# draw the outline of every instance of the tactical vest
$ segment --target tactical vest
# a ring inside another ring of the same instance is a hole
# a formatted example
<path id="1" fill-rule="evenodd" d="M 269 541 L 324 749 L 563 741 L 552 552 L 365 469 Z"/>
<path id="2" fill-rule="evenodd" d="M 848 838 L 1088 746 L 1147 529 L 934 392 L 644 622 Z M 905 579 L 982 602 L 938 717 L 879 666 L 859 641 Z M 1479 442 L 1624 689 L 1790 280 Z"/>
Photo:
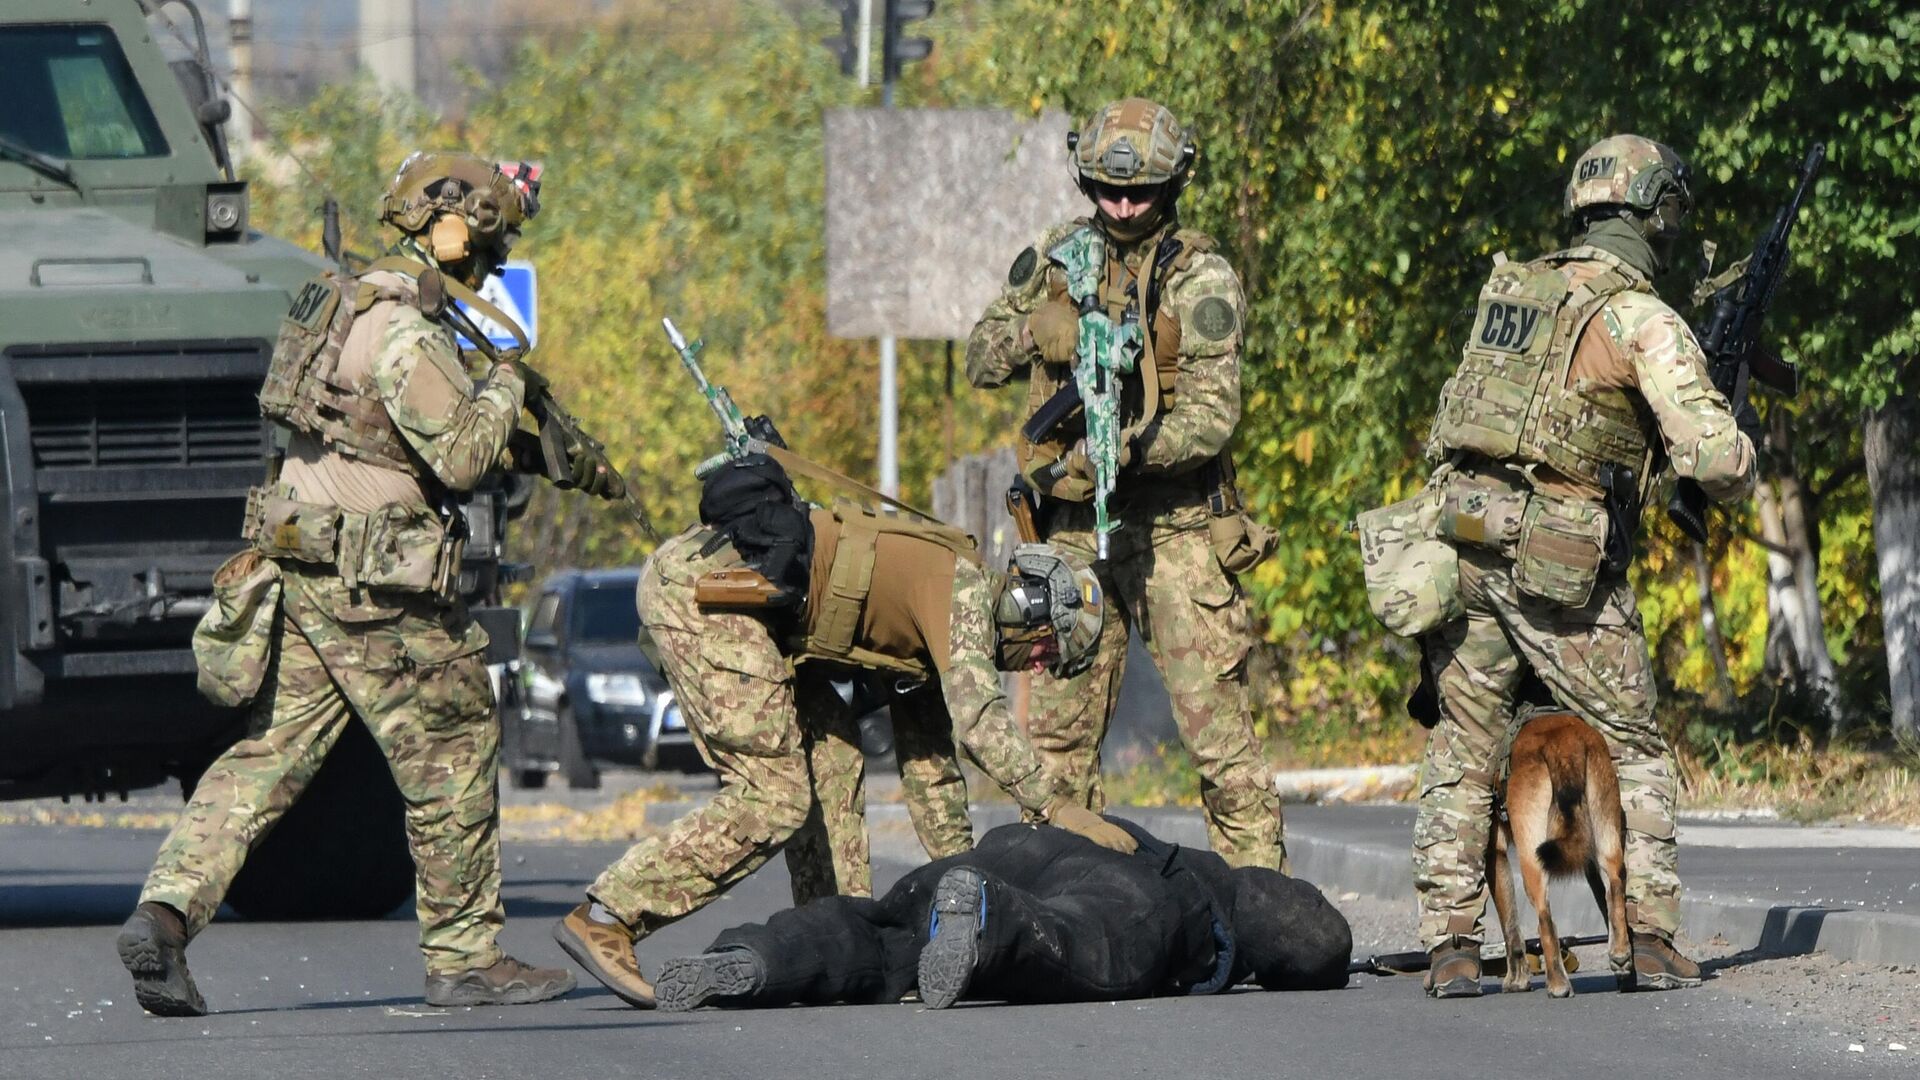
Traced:
<path id="1" fill-rule="evenodd" d="M 343 386 L 337 375 L 338 361 L 353 325 L 374 303 L 385 300 L 420 306 L 418 291 L 363 281 L 357 276 L 333 270 L 309 280 L 300 290 L 283 322 L 259 398 L 262 415 L 291 429 L 316 435 L 328 449 L 359 461 L 400 472 L 414 473 L 401 437 L 383 405 L 367 386 Z"/>
<path id="2" fill-rule="evenodd" d="M 923 662 L 884 655 L 860 646 L 859 629 L 872 586 L 878 540 L 882 534 L 903 535 L 933 543 L 952 551 L 957 557 L 979 563 L 976 539 L 962 530 L 932 519 L 887 508 L 878 509 L 843 498 L 835 500 L 832 512 L 841 529 L 823 593 L 808 597 L 804 636 L 793 653 L 796 661 L 813 659 L 897 672 L 922 678 L 931 674 Z"/>
<path id="3" fill-rule="evenodd" d="M 1610 297 L 1627 290 L 1649 291 L 1648 285 L 1611 254 L 1588 246 L 1555 253 L 1527 263 L 1500 263 L 1479 296 L 1476 317 L 1457 372 L 1445 383 L 1430 439 L 1430 454 L 1438 458 L 1448 451 L 1468 451 L 1502 463 L 1546 465 L 1568 478 L 1599 486 L 1601 466 L 1612 463 L 1646 475 L 1651 445 L 1635 400 L 1622 389 L 1568 385 L 1576 342 Z"/>
<path id="4" fill-rule="evenodd" d="M 1159 311 L 1165 280 L 1188 269 L 1196 256 L 1214 249 L 1214 241 L 1204 233 L 1182 229 L 1161 237 L 1144 280 L 1137 279 L 1110 247 L 1107 272 L 1102 279 L 1099 302 L 1117 324 L 1130 307 L 1137 307 L 1151 347 L 1151 364 L 1142 363 L 1139 379 L 1125 380 L 1121 414 L 1132 424 L 1172 408 L 1175 398 L 1182 330 L 1178 318 Z M 1020 436 L 1015 442 L 1020 473 L 1031 476 L 1033 467 L 1059 460 L 1084 433 L 1084 425 L 1077 416 L 1062 423 L 1047 439 L 1036 443 Z M 1072 365 L 1035 362 L 1031 368 L 1027 413 L 1030 417 L 1058 391 L 1073 381 Z M 1059 274 L 1049 274 L 1048 298 L 1076 306 Z M 1153 398 L 1150 411 L 1146 397 L 1151 391 Z M 1079 228 L 1092 228 L 1092 223 L 1083 221 Z"/>

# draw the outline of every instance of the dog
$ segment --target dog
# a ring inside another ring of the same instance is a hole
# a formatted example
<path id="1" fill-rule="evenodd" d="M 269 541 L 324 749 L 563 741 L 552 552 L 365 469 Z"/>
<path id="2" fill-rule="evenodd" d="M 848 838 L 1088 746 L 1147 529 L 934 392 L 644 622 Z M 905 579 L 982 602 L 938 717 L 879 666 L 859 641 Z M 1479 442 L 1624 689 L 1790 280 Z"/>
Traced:
<path id="1" fill-rule="evenodd" d="M 1624 889 L 1624 824 L 1618 776 L 1603 738 L 1579 717 L 1563 710 L 1540 711 L 1525 721 L 1512 740 L 1506 778 L 1496 791 L 1495 820 L 1487 861 L 1491 890 L 1509 957 L 1502 985 L 1505 992 L 1528 991 L 1531 983 L 1514 897 L 1508 858 L 1509 845 L 1514 849 L 1528 897 L 1538 915 L 1541 964 L 1551 998 L 1572 997 L 1566 953 L 1554 928 L 1548 897 L 1548 881 L 1583 873 L 1608 924 L 1608 960 L 1621 990 L 1633 986 L 1633 960 Z"/>

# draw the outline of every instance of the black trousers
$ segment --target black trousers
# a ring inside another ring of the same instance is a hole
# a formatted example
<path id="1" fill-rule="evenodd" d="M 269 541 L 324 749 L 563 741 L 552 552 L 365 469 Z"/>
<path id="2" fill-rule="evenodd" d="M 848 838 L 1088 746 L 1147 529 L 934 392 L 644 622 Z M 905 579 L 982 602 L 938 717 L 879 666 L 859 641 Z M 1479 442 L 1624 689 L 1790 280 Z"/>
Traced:
<path id="1" fill-rule="evenodd" d="M 1213 977 L 1222 960 L 1218 925 L 1223 912 L 1212 887 L 1227 888 L 1225 865 L 1208 852 L 1181 853 L 1207 861 L 1201 873 L 1168 871 L 1165 846 L 1130 856 L 1112 852 L 1073 834 L 1047 826 L 1009 825 L 990 831 L 973 851 L 927 864 L 909 873 L 880 899 L 827 897 L 721 933 L 708 951 L 749 948 L 762 960 L 767 978 L 758 993 L 727 1004 L 751 1006 L 897 1002 L 916 982 L 918 957 L 928 940 L 930 909 L 936 885 L 946 870 L 963 865 L 980 871 L 986 882 L 986 919 L 968 999 L 1031 1002 L 1114 1000 L 1182 992 Z"/>

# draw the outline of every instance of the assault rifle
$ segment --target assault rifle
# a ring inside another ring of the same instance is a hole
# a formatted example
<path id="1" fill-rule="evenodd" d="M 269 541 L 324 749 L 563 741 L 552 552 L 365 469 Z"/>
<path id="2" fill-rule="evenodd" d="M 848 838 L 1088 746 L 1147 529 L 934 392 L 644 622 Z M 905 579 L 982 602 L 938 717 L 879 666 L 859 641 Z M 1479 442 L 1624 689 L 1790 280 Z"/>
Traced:
<path id="1" fill-rule="evenodd" d="M 1074 383 L 1086 421 L 1085 451 L 1093 470 L 1097 556 L 1104 561 L 1109 555 L 1109 536 L 1119 524 L 1110 518 L 1108 503 L 1116 485 L 1122 446 L 1119 376 L 1134 371 L 1145 346 L 1137 308 L 1130 306 L 1120 322 L 1115 324 L 1100 304 L 1100 286 L 1107 271 L 1105 240 L 1095 229 L 1081 229 L 1049 254 L 1060 263 L 1067 279 L 1067 293 L 1079 309 L 1078 340 L 1073 370 Z"/>
<path id="2" fill-rule="evenodd" d="M 1814 143 L 1803 161 L 1795 190 L 1786 205 L 1779 210 L 1770 228 L 1761 235 L 1750 257 L 1705 285 L 1713 299 L 1713 310 L 1704 327 L 1695 329 L 1708 359 L 1710 380 L 1726 397 L 1737 414 L 1746 403 L 1750 380 L 1756 380 L 1789 398 L 1799 391 L 1799 374 L 1796 366 L 1761 346 L 1760 325 L 1771 304 L 1788 264 L 1790 233 L 1824 159 L 1824 143 Z M 1677 482 L 1667 508 L 1668 517 L 1688 536 L 1703 544 L 1707 538 L 1707 497 L 1696 481 L 1684 478 Z"/>
<path id="3" fill-rule="evenodd" d="M 601 452 L 604 448 L 553 395 L 549 386 L 542 379 L 527 386 L 524 407 L 537 423 L 542 459 L 542 474 L 551 481 L 569 477 L 568 455 L 573 448 L 585 446 Z M 624 502 L 632 518 L 649 540 L 658 543 L 661 538 L 645 509 L 634 494 L 632 487 L 609 461 L 606 466 L 610 482 L 607 494 Z M 504 358 L 469 315 L 454 303 L 444 305 L 444 313 L 461 335 L 492 362 L 499 363 Z M 471 304 L 486 304 L 467 289 L 448 286 L 448 291 Z M 513 326 L 516 338 L 524 339 Z"/>
<path id="4" fill-rule="evenodd" d="M 710 384 L 697 357 L 705 342 L 699 340 L 689 343 L 670 318 L 663 318 L 662 323 L 668 339 L 710 407 L 721 423 L 726 443 L 726 450 L 703 461 L 696 469 L 696 477 L 703 479 L 727 462 L 755 453 L 765 454 L 771 446 L 786 450 L 786 444 L 769 418 L 763 415 L 746 417 L 733 401 L 725 387 Z"/>
<path id="5" fill-rule="evenodd" d="M 1384 975 L 1411 974 L 1427 971 L 1431 965 L 1430 955 L 1423 950 L 1372 955 L 1350 961 L 1348 973 Z M 1609 943 L 1607 934 L 1560 937 L 1560 943 L 1562 950 Z M 1525 952 L 1532 957 L 1543 954 L 1539 938 L 1528 938 L 1525 944 Z M 1578 963 L 1569 963 L 1569 970 L 1574 970 Z M 1487 955 L 1487 959 L 1499 959 L 1495 956 Z"/>

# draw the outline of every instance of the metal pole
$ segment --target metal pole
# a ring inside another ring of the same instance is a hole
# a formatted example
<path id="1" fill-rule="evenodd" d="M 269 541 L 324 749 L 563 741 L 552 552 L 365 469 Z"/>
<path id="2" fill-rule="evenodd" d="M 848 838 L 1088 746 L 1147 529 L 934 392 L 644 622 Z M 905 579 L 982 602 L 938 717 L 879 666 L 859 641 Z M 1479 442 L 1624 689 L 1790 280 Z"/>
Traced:
<path id="1" fill-rule="evenodd" d="M 890 335 L 880 338 L 880 383 L 879 488 L 886 495 L 897 498 L 899 494 L 899 482 L 897 452 L 897 386 L 895 337 Z"/>
<path id="2" fill-rule="evenodd" d="M 895 338 L 889 334 L 880 339 L 880 402 L 879 488 L 885 495 L 897 498 L 899 493 L 897 446 L 897 374 Z M 893 109 L 893 80 L 885 75 L 890 69 L 887 59 L 883 56 L 883 109 Z M 870 15 L 873 0 L 862 0 L 863 17 Z M 863 34 L 863 49 L 867 39 Z"/>
<path id="3" fill-rule="evenodd" d="M 857 63 L 859 74 L 859 85 L 863 90 L 871 84 L 870 71 L 871 52 L 870 43 L 874 0 L 860 0 L 859 17 L 859 34 L 857 42 Z"/>
<path id="4" fill-rule="evenodd" d="M 239 105 L 233 109 L 227 137 L 234 157 L 240 161 L 249 161 L 253 155 L 253 109 L 258 108 L 252 79 L 254 72 L 251 0 L 230 0 L 228 25 L 231 61 L 233 65 L 232 93 L 239 101 Z"/>
<path id="5" fill-rule="evenodd" d="M 384 92 L 412 95 L 417 92 L 415 55 L 416 41 L 416 0 L 359 0 L 359 60 L 361 65 L 372 72 L 376 82 Z"/>

